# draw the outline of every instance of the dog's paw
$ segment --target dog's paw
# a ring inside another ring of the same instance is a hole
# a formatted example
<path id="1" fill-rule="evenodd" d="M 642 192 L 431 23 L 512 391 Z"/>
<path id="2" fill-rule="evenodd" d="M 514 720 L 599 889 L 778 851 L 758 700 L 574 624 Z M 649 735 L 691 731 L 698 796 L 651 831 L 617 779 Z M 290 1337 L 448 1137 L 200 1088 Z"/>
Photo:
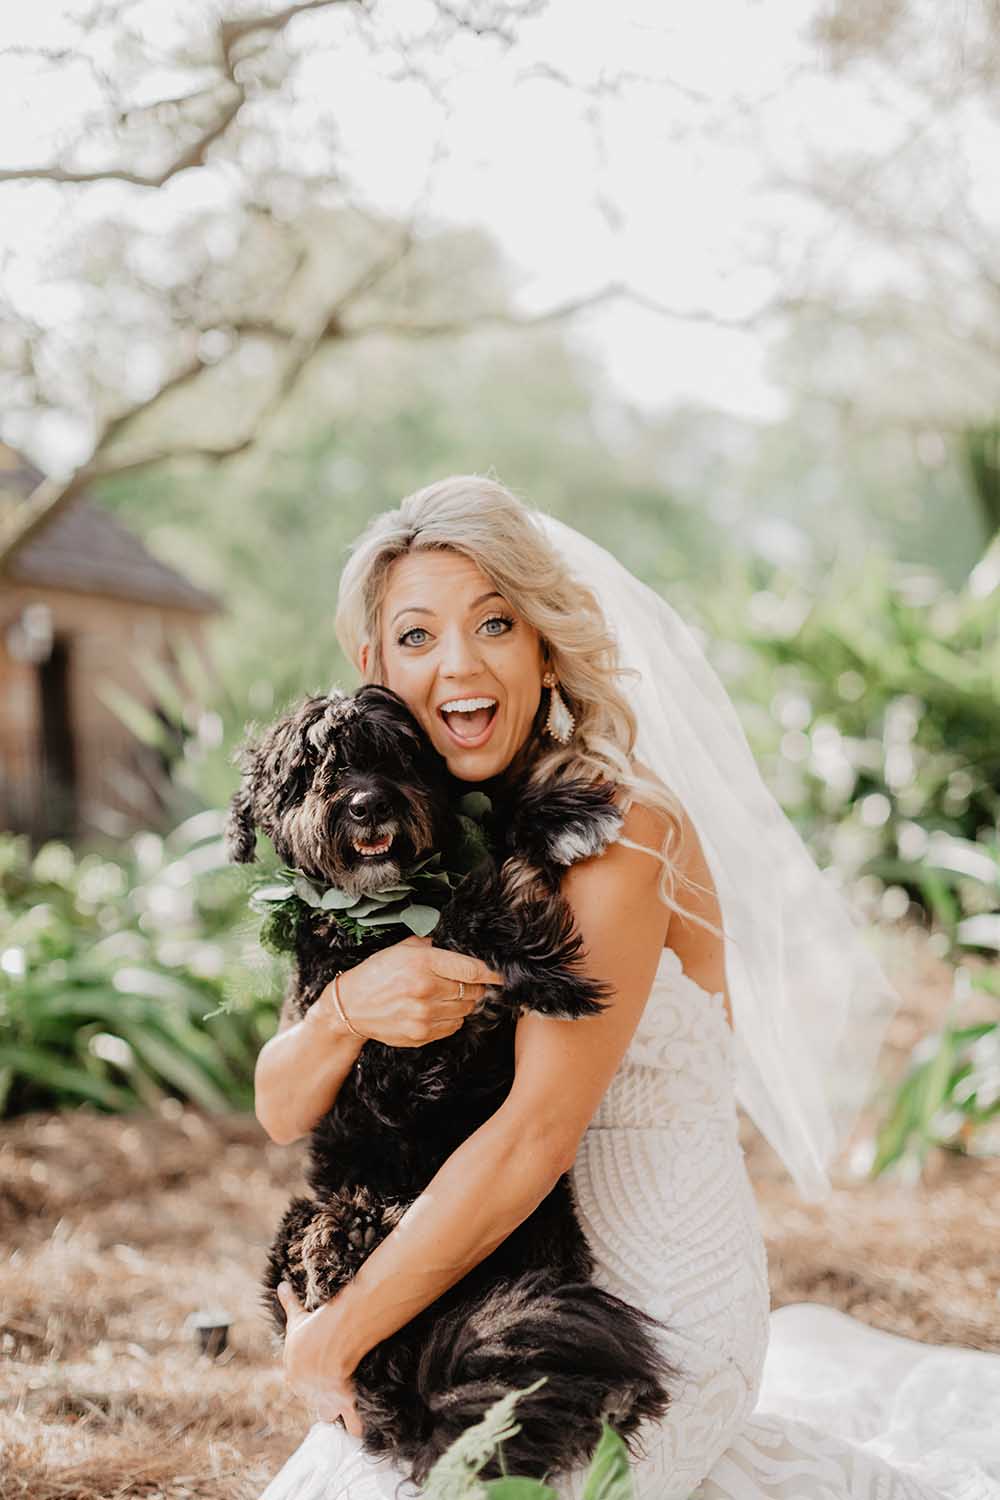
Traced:
<path id="1" fill-rule="evenodd" d="M 615 800 L 616 790 L 610 782 L 586 783 L 577 777 L 565 781 L 528 788 L 517 797 L 507 836 L 511 852 L 543 864 L 568 865 L 600 853 L 618 836 L 623 823 L 623 815 Z"/>
<path id="2" fill-rule="evenodd" d="M 344 1191 L 342 1196 L 331 1196 L 319 1205 L 301 1240 L 301 1261 L 306 1278 L 306 1305 L 309 1310 L 329 1300 L 354 1276 L 371 1253 L 402 1217 L 403 1205 L 379 1200 L 362 1185 Z"/>
<path id="3" fill-rule="evenodd" d="M 623 820 L 620 810 L 614 806 L 569 819 L 550 832 L 544 845 L 549 860 L 560 865 L 569 866 L 579 861 L 602 853 L 620 832 Z"/>
<path id="4" fill-rule="evenodd" d="M 573 974 L 535 970 L 512 984 L 505 994 L 506 1004 L 519 1011 L 529 1011 L 559 1019 L 577 1019 L 602 1013 L 606 1009 L 611 990 L 606 983 L 582 974 Z"/>

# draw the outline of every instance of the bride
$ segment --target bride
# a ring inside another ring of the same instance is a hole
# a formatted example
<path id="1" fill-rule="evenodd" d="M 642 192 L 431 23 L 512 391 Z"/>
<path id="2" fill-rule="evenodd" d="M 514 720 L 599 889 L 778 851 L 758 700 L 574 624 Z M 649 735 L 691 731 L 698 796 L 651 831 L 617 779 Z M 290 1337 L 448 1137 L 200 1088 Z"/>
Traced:
<path id="1" fill-rule="evenodd" d="M 355 544 L 340 583 L 337 636 L 366 681 L 381 681 L 403 696 L 456 777 L 479 788 L 529 766 L 570 769 L 616 782 L 625 821 L 617 843 L 566 871 L 563 888 L 584 938 L 589 969 L 612 983 L 615 1000 L 600 1016 L 572 1022 L 526 1013 L 518 1019 L 515 1081 L 503 1106 L 455 1152 L 350 1284 L 330 1303 L 307 1314 L 286 1288 L 285 1374 L 317 1420 L 259 1500 L 404 1500 L 419 1493 L 389 1460 L 364 1453 L 350 1378 L 361 1357 L 465 1275 L 518 1225 L 568 1169 L 600 1284 L 663 1321 L 666 1353 L 685 1371 L 663 1420 L 640 1427 L 632 1472 L 637 1500 L 942 1500 L 1000 1500 L 1000 1356 L 929 1345 L 875 1330 L 835 1310 L 806 1302 L 770 1312 L 765 1246 L 738 1136 L 737 1100 L 780 1154 L 806 1200 L 830 1191 L 826 1168 L 860 1108 L 896 997 L 851 915 L 763 784 L 726 691 L 674 610 L 594 543 L 485 478 L 465 474 L 430 485 L 374 519 Z M 257 1062 L 257 1115 L 276 1141 L 298 1140 L 333 1102 L 367 1037 L 414 1046 L 455 1031 L 493 976 L 478 961 L 412 937 L 350 969 L 299 1023 L 285 1016 Z M 581 1500 L 585 1469 L 554 1478 L 559 1496 Z"/>

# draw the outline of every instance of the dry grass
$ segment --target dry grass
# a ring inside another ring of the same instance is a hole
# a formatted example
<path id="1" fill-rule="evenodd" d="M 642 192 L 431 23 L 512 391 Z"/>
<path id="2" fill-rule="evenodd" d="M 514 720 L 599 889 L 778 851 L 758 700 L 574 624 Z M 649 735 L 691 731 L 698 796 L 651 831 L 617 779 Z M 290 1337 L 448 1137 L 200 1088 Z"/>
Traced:
<path id="1" fill-rule="evenodd" d="M 0 1234 L 8 1248 L 0 1323 L 0 1500 L 111 1500 L 114 1496 L 253 1500 L 304 1434 L 310 1416 L 284 1385 L 275 1347 L 260 1311 L 257 1280 L 273 1225 L 298 1181 L 299 1149 L 274 1147 L 250 1116 L 213 1117 L 175 1106 L 164 1118 L 32 1115 L 0 1127 Z M 855 1181 L 844 1164 L 829 1202 L 805 1206 L 787 1184 L 772 1153 L 744 1120 L 744 1144 L 768 1242 L 773 1304 L 805 1299 L 833 1304 L 879 1327 L 924 1339 L 1000 1349 L 1000 1162 L 937 1160 L 932 1184 L 918 1188 Z M 949 977 L 916 933 L 895 936 L 885 962 L 908 999 L 885 1046 L 883 1072 L 893 1078 L 914 1040 L 938 1022 Z M 201 1354 L 185 1319 L 199 1307 L 222 1305 L 233 1319 L 228 1350 L 216 1359 Z"/>

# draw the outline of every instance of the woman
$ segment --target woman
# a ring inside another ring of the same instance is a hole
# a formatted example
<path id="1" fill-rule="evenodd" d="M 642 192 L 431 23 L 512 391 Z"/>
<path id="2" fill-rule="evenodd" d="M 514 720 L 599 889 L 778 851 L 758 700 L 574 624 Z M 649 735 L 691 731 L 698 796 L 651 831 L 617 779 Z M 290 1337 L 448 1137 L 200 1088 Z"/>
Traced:
<path id="1" fill-rule="evenodd" d="M 968 1398 L 994 1395 L 1000 1411 L 1000 1358 L 881 1335 L 827 1308 L 786 1308 L 770 1319 L 766 1253 L 737 1130 L 736 1075 L 785 1150 L 798 1182 L 815 1187 L 828 1145 L 816 1096 L 816 1047 L 788 1011 L 780 1016 L 787 1055 L 779 1057 L 761 1009 L 760 947 L 795 974 L 795 940 L 778 921 L 770 932 L 766 912 L 796 912 L 810 933 L 843 933 L 829 893 L 742 768 L 714 779 L 704 768 L 735 731 L 707 709 L 712 693 L 702 666 L 700 694 L 687 700 L 708 736 L 679 759 L 670 786 L 651 764 L 638 761 L 639 725 L 633 700 L 649 732 L 657 723 L 617 682 L 662 622 L 633 609 L 627 593 L 634 580 L 604 590 L 605 610 L 566 555 L 576 548 L 588 563 L 608 556 L 569 528 L 541 521 L 504 487 L 473 475 L 435 483 L 374 520 L 357 542 L 341 579 L 337 631 L 365 681 L 379 681 L 399 692 L 460 781 L 486 788 L 524 769 L 543 777 L 561 765 L 613 780 L 625 816 L 621 838 L 601 855 L 567 871 L 563 888 L 584 938 L 589 967 L 616 996 L 602 1016 L 572 1022 L 525 1014 L 517 1021 L 516 1077 L 505 1105 L 457 1150 L 352 1282 L 328 1305 L 306 1315 L 287 1290 L 286 1375 L 319 1419 L 260 1500 L 374 1500 L 416 1494 L 387 1459 L 362 1452 L 350 1375 L 366 1351 L 401 1326 L 477 1264 L 570 1172 L 582 1223 L 598 1262 L 594 1279 L 664 1323 L 667 1355 L 685 1370 L 664 1421 L 641 1429 L 643 1456 L 633 1467 L 637 1497 L 1000 1497 L 1000 1455 L 994 1468 L 976 1428 L 953 1421 L 956 1449 L 918 1456 L 893 1448 L 876 1423 L 886 1392 L 926 1370 L 928 1359 L 958 1357 L 948 1373 Z M 493 976 L 476 960 L 413 937 L 367 959 L 295 1025 L 284 1024 L 260 1054 L 257 1115 L 275 1140 L 298 1140 L 332 1103 L 367 1036 L 393 1045 L 420 1045 L 456 1030 Z M 767 893 L 753 899 L 738 850 L 748 843 L 741 821 L 756 803 L 766 809 L 754 851 Z M 839 946 L 844 971 L 863 975 L 872 963 L 849 932 Z M 646 678 L 668 678 L 675 659 L 653 638 Z M 584 1471 L 558 1478 L 556 1492 L 580 1500 Z M 670 707 L 676 734 L 685 715 L 681 675 Z M 852 1405 L 843 1381 L 877 1375 Z M 817 970 L 834 945 L 810 946 Z M 709 809 L 737 795 L 724 822 Z M 736 957 L 722 936 L 738 931 Z M 786 1003 L 773 981 L 772 1010 Z"/>

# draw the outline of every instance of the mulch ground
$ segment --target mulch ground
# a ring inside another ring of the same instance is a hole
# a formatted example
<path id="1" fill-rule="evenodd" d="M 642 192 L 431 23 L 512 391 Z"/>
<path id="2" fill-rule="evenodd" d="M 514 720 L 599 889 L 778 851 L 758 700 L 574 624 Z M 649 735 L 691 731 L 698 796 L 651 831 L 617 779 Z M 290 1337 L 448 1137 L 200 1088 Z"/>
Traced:
<path id="1" fill-rule="evenodd" d="M 160 1116 L 30 1115 L 0 1126 L 0 1239 L 6 1248 L 0 1324 L 0 1500 L 109 1500 L 137 1496 L 167 1500 L 254 1500 L 300 1440 L 312 1419 L 282 1379 L 279 1354 L 260 1309 L 259 1278 L 271 1232 L 292 1192 L 300 1188 L 301 1148 L 272 1145 L 252 1116 L 208 1116 L 175 1103 Z M 934 1154 L 919 1185 L 860 1179 L 850 1165 L 857 1157 L 848 1143 L 835 1174 L 835 1193 L 823 1204 L 804 1204 L 770 1150 L 744 1118 L 740 1129 L 768 1246 L 773 1306 L 806 1299 L 834 1305 L 877 1327 L 920 1339 L 1000 1350 L 1000 1159 Z M 887 935 L 883 961 L 906 999 L 884 1045 L 881 1072 L 887 1083 L 899 1076 L 914 1041 L 939 1025 L 949 994 L 950 973 L 915 931 Z M 232 1318 L 228 1348 L 215 1357 L 200 1352 L 189 1315 L 211 1306 Z"/>

